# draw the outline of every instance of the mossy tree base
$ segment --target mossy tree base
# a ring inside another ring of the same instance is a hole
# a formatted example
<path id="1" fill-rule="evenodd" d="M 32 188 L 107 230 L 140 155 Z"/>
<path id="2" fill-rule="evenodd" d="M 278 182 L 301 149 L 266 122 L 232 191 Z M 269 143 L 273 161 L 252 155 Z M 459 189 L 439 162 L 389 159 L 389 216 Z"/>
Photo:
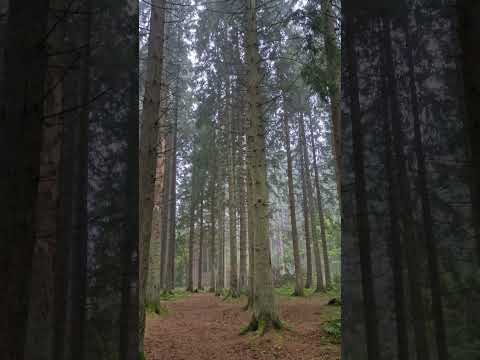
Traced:
<path id="1" fill-rule="evenodd" d="M 238 298 L 240 297 L 240 293 L 237 291 L 230 289 L 229 289 L 227 293 L 223 299 L 224 301 L 230 298 Z"/>
<path id="2" fill-rule="evenodd" d="M 283 324 L 279 319 L 275 319 L 268 315 L 262 315 L 258 317 L 253 315 L 251 320 L 248 326 L 241 331 L 241 335 L 244 335 L 250 332 L 254 332 L 261 336 L 265 335 L 268 331 L 273 329 L 278 330 L 283 329 Z"/>
<path id="3" fill-rule="evenodd" d="M 299 289 L 295 290 L 292 294 L 292 296 L 297 297 L 301 297 L 305 296 L 304 292 L 301 290 L 297 290 Z"/>

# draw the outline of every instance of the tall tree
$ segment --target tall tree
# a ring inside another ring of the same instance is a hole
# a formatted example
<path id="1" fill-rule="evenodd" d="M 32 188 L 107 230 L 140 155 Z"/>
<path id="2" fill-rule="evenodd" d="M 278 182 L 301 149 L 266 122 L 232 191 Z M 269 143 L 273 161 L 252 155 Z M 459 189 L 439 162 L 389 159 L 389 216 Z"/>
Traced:
<path id="1" fill-rule="evenodd" d="M 3 312 L 0 333 L 3 339 L 0 351 L 2 358 L 23 359 L 27 322 L 29 289 L 32 272 L 32 258 L 35 246 L 35 228 L 34 224 L 39 173 L 39 165 L 42 146 L 42 134 L 44 114 L 44 98 L 47 61 L 47 48 L 45 38 L 47 34 L 49 1 L 44 0 L 29 5 L 16 2 L 9 3 L 8 21 L 5 39 L 4 75 L 2 79 L 0 135 L 1 164 L 10 170 L 1 176 L 0 188 L 2 201 L 1 223 L 0 228 L 2 241 L 1 254 L 2 277 L 1 286 L 2 297 L 1 306 Z"/>
<path id="2" fill-rule="evenodd" d="M 313 124 L 313 119 L 310 115 L 310 120 L 309 124 L 310 128 L 310 144 L 312 152 L 314 175 L 315 186 L 317 202 L 317 207 L 319 219 L 320 231 L 320 237 L 322 244 L 323 260 L 325 280 L 326 286 L 329 287 L 331 283 L 331 276 L 329 259 L 325 225 L 325 220 L 322 197 L 322 194 L 320 186 L 320 179 L 318 166 L 317 161 L 317 148 L 314 135 Z M 317 290 L 321 290 L 318 286 L 318 279 L 317 282 Z"/>
<path id="3" fill-rule="evenodd" d="M 312 258 L 311 254 L 312 234 L 312 229 L 313 223 L 310 222 L 311 205 L 309 202 L 308 189 L 311 188 L 310 179 L 308 151 L 306 147 L 306 141 L 304 121 L 303 117 L 298 118 L 299 126 L 301 162 L 302 186 L 302 192 L 303 196 L 302 201 L 304 220 L 304 228 L 306 248 L 307 268 L 307 280 L 305 286 L 306 288 L 310 288 L 312 284 Z"/>
<path id="4" fill-rule="evenodd" d="M 292 157 L 290 143 L 290 129 L 288 115 L 284 109 L 283 119 L 284 137 L 287 156 L 287 166 L 288 188 L 288 193 L 290 214 L 291 232 L 294 257 L 295 273 L 295 287 L 294 296 L 303 296 L 304 293 L 303 288 L 303 273 L 301 263 L 296 218 L 296 211 L 295 196 L 293 178 L 293 172 Z"/>
<path id="5" fill-rule="evenodd" d="M 157 147 L 161 125 L 159 116 L 161 112 L 162 77 L 164 64 L 165 14 L 165 0 L 157 0 L 152 2 L 151 12 L 147 71 L 145 83 L 145 90 L 142 111 L 142 119 L 140 133 L 140 201 L 139 206 L 140 230 L 140 244 L 139 248 L 140 264 L 140 339 L 143 339 L 145 323 L 145 292 L 147 279 L 152 221 L 152 216 L 154 205 L 154 195 L 157 155 Z"/>
<path id="6" fill-rule="evenodd" d="M 254 289 L 253 315 L 249 329 L 258 330 L 262 333 L 272 327 L 281 327 L 273 287 L 270 247 L 268 232 L 268 194 L 266 160 L 265 127 L 263 115 L 263 100 L 260 92 L 261 70 L 261 60 L 258 45 L 256 0 L 247 0 L 246 13 L 246 61 L 248 72 L 247 98 L 248 104 L 248 134 L 251 138 L 252 150 L 252 161 L 249 165 L 254 181 L 253 185 L 255 197 L 255 216 L 254 271 Z"/>

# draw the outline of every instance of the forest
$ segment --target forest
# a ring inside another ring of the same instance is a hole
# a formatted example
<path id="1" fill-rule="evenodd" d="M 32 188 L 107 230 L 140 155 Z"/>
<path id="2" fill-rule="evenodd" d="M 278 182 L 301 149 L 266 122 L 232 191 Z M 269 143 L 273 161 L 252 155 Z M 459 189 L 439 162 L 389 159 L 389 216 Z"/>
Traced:
<path id="1" fill-rule="evenodd" d="M 303 359 L 354 360 L 476 360 L 480 355 L 480 172 L 480 52 L 478 47 L 480 4 L 474 0 L 94 0 L 0 0 L 0 360 L 245 360 Z"/>
<path id="2" fill-rule="evenodd" d="M 319 318 L 301 335 L 331 338 L 326 350 L 334 359 L 340 334 L 340 289 L 339 143 L 340 95 L 339 4 L 330 1 L 302 3 L 296 1 L 248 2 L 185 2 L 173 4 L 164 1 L 140 2 L 140 220 L 140 262 L 141 299 L 146 305 L 146 325 L 141 324 L 140 331 L 145 333 L 145 353 L 148 358 L 158 358 L 157 354 L 169 346 L 172 358 L 181 357 L 192 345 L 204 350 L 206 358 L 236 357 L 240 350 L 229 350 L 215 338 L 223 333 L 230 337 L 252 331 L 262 334 L 284 327 L 281 311 L 289 307 L 288 322 L 294 321 L 307 308 L 314 319 L 312 301 L 319 308 L 325 306 L 327 296 L 337 304 L 325 319 Z M 221 323 L 217 331 L 198 324 L 186 338 L 178 339 L 177 306 L 182 306 L 182 323 L 191 327 L 199 313 Z M 223 302 L 230 304 L 227 310 L 238 312 L 239 304 L 252 313 L 250 320 L 231 322 L 215 313 L 215 307 L 224 308 Z M 316 350 L 287 335 L 284 341 L 301 356 L 314 355 Z M 245 351 L 253 351 L 244 336 L 235 343 Z M 263 338 L 254 348 L 270 348 Z M 279 346 L 279 356 L 292 351 Z M 202 332 L 208 333 L 205 344 L 201 344 Z M 210 293 L 221 300 L 213 299 L 202 293 Z M 291 297 L 306 298 L 292 301 Z"/>

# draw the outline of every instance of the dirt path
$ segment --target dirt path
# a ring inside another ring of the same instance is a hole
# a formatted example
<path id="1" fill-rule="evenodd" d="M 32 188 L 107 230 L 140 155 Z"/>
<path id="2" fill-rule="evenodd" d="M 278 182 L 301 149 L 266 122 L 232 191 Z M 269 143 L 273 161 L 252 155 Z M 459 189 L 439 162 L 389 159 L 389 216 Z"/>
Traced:
<path id="1" fill-rule="evenodd" d="M 316 296 L 305 298 L 292 298 L 280 297 L 281 316 L 290 329 L 279 332 L 273 331 L 262 337 L 251 334 L 240 336 L 239 332 L 249 322 L 249 313 L 242 310 L 245 301 L 228 302 L 209 294 L 195 294 L 186 298 L 172 302 L 164 302 L 169 314 L 163 316 L 148 315 L 145 348 L 148 360 L 276 360 L 340 360 L 340 346 L 332 343 L 322 328 L 322 323 L 328 320 L 333 311 L 331 306 L 326 306 L 327 298 L 323 296 Z"/>

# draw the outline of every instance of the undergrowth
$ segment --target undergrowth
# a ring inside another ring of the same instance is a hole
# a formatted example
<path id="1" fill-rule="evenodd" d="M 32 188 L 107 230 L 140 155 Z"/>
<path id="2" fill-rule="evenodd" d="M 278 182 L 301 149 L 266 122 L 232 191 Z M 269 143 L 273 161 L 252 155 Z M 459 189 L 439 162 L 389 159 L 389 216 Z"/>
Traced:
<path id="1" fill-rule="evenodd" d="M 323 325 L 323 329 L 327 334 L 332 341 L 336 343 L 340 343 L 341 339 L 341 318 L 339 317 L 328 321 Z"/>
<path id="2" fill-rule="evenodd" d="M 191 294 L 184 289 L 176 289 L 172 292 L 163 292 L 160 297 L 161 302 L 162 301 L 174 301 L 182 299 L 187 297 Z"/>

